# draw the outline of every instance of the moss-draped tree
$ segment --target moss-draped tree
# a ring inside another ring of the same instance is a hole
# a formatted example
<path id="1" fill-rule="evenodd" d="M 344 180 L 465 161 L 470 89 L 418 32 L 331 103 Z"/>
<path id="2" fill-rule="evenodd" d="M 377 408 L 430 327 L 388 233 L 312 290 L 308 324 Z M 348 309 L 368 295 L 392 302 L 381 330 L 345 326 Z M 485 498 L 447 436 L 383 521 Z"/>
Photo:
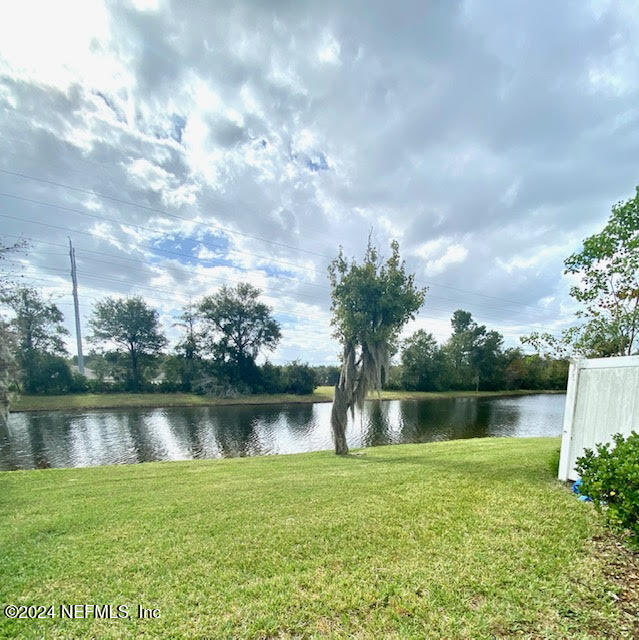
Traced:
<path id="1" fill-rule="evenodd" d="M 5 427 L 8 423 L 9 408 L 11 399 L 19 385 L 19 374 L 17 337 L 12 326 L 0 314 L 0 428 Z M 23 240 L 11 243 L 0 237 L 0 304 L 7 302 L 7 297 L 13 287 L 9 274 L 10 269 L 6 262 L 12 253 L 23 250 L 27 247 L 27 242 Z"/>
<path id="2" fill-rule="evenodd" d="M 8 423 L 9 408 L 14 389 L 18 387 L 19 369 L 17 359 L 15 355 L 17 348 L 17 340 L 14 332 L 11 326 L 0 317 L 0 429 L 5 428 Z"/>
<path id="3" fill-rule="evenodd" d="M 391 350 L 398 337 L 400 330 L 409 319 L 413 319 L 424 301 L 426 290 L 416 287 L 413 275 L 407 275 L 404 262 L 400 260 L 399 245 L 395 240 L 391 244 L 392 255 L 384 262 L 370 240 L 361 265 L 354 260 L 348 261 L 341 250 L 337 258 L 329 265 L 329 275 L 331 287 L 334 335 L 342 344 L 342 366 L 339 380 L 335 387 L 335 394 L 331 417 L 331 422 L 336 455 L 348 454 L 346 431 L 349 409 L 353 414 L 355 406 L 361 407 L 368 392 L 374 388 L 379 392 L 388 368 Z"/>

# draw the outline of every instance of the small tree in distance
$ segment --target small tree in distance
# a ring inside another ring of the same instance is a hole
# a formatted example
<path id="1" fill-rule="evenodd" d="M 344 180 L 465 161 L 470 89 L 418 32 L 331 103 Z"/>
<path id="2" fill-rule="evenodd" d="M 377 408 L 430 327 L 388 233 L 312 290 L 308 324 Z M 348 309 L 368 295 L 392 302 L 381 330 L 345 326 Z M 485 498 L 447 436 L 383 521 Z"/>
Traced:
<path id="1" fill-rule="evenodd" d="M 130 363 L 130 388 L 135 391 L 140 390 L 142 381 L 141 368 L 141 359 L 146 356 L 156 355 L 168 342 L 161 332 L 158 319 L 158 312 L 149 306 L 139 296 L 125 299 L 116 299 L 109 297 L 96 303 L 92 318 L 88 322 L 94 334 L 88 337 L 89 341 L 95 343 L 105 343 L 112 342 L 118 346 L 124 348 L 128 354 Z"/>
<path id="2" fill-rule="evenodd" d="M 340 378 L 336 386 L 331 416 L 331 422 L 336 455 L 344 455 L 348 453 L 346 434 L 348 411 L 353 412 L 356 404 L 360 409 L 369 390 L 375 389 L 379 392 L 388 368 L 391 348 L 396 341 L 400 330 L 409 319 L 413 319 L 423 303 L 427 289 L 420 289 L 415 286 L 414 275 L 406 274 L 404 262 L 400 261 L 399 246 L 395 240 L 391 244 L 392 254 L 384 264 L 370 238 L 362 264 L 345 260 L 341 249 L 337 258 L 329 265 L 329 275 L 331 287 L 334 335 L 341 343 L 343 348 Z"/>

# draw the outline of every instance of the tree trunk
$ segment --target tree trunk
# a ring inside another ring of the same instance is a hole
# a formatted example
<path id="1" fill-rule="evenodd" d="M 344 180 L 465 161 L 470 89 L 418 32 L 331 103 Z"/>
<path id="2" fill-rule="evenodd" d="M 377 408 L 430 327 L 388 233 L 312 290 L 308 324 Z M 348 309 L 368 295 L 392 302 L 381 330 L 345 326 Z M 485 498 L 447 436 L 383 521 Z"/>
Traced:
<path id="1" fill-rule="evenodd" d="M 35 378 L 37 365 L 35 355 L 33 349 L 27 349 L 24 353 L 24 363 L 23 367 L 25 375 L 24 385 L 26 392 L 31 394 L 36 393 L 36 385 Z"/>
<path id="2" fill-rule="evenodd" d="M 133 391 L 139 391 L 140 387 L 139 374 L 138 355 L 135 350 L 131 350 L 130 354 L 131 356 L 132 371 L 132 375 Z"/>
<path id="3" fill-rule="evenodd" d="M 347 455 L 349 451 L 346 439 L 346 433 L 348 410 L 347 391 L 335 385 L 334 400 L 331 415 L 331 424 L 336 455 Z"/>
<path id="4" fill-rule="evenodd" d="M 4 433 L 8 427 L 9 409 L 9 404 L 8 399 L 0 398 L 0 433 L 4 434 Z"/>

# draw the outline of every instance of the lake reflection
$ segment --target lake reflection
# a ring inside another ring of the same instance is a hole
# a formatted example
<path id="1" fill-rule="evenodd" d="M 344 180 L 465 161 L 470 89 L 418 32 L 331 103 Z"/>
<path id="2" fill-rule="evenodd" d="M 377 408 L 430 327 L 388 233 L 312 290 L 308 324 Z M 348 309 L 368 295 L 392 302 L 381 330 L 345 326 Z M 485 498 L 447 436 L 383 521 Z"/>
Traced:
<path id="1" fill-rule="evenodd" d="M 331 404 L 294 404 L 111 410 L 83 412 L 12 413 L 7 431 L 0 434 L 0 470 L 58 467 L 79 467 L 112 464 L 128 464 L 151 461 L 248 456 L 321 450 L 332 448 L 330 421 Z M 348 439 L 350 447 L 494 436 L 560 436 L 565 395 L 542 394 L 507 398 L 466 398 L 427 400 L 367 402 L 363 412 L 349 419 Z"/>

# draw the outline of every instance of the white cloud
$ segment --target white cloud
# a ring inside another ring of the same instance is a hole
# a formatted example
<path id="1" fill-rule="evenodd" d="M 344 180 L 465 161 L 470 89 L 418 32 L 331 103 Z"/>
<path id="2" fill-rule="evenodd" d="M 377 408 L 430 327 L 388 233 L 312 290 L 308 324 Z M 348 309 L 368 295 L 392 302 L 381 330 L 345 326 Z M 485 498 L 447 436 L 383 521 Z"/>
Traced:
<path id="1" fill-rule="evenodd" d="M 325 337 L 329 321 L 326 265 L 342 244 L 348 257 L 362 255 L 369 229 L 385 254 L 390 238 L 398 238 L 411 270 L 447 285 L 446 301 L 426 307 L 418 322 L 445 336 L 451 310 L 476 303 L 482 294 L 520 302 L 550 323 L 564 319 L 569 284 L 561 277 L 562 259 L 606 220 L 611 202 L 631 196 L 636 177 L 639 88 L 638 13 L 634 2 L 559 3 L 546 13 L 505 1 L 432 4 L 413 2 L 392 9 L 380 0 L 363 8 L 340 2 L 232 5 L 142 1 L 104 4 L 85 0 L 73 3 L 5 3 L 0 9 L 0 128 L 5 145 L 0 168 L 40 178 L 46 182 L 0 174 L 0 190 L 31 200 L 2 200 L 18 220 L 2 221 L 4 231 L 34 239 L 29 274 L 45 279 L 66 266 L 65 257 L 47 255 L 38 241 L 64 245 L 70 231 L 92 231 L 74 237 L 84 270 L 97 275 L 81 289 L 89 298 L 139 289 L 167 315 L 187 297 L 214 292 L 221 282 L 248 279 L 259 285 L 281 314 L 294 310 L 278 358 L 306 352 L 318 362 L 336 358 L 337 346 Z M 229 266 L 193 265 L 193 260 L 209 261 L 215 252 L 203 238 L 207 225 L 227 228 Z M 151 251 L 152 242 L 181 236 L 191 239 L 189 258 Z M 509 332 L 521 329 L 517 315 L 493 299 L 493 315 Z M 143 205 L 146 209 L 63 188 L 64 183 Z M 85 217 L 67 209 L 83 210 L 106 220 Z M 162 216 L 158 208 L 184 219 Z"/>
<path id="2" fill-rule="evenodd" d="M 324 37 L 317 54 L 319 60 L 323 63 L 336 64 L 340 64 L 340 56 L 341 48 L 339 42 L 329 33 L 325 33 Z"/>
<path id="3" fill-rule="evenodd" d="M 464 246 L 457 244 L 453 244 L 448 247 L 443 255 L 436 259 L 428 261 L 426 264 L 426 272 L 431 275 L 436 275 L 446 270 L 451 265 L 463 262 L 468 255 L 468 251 Z"/>
<path id="4" fill-rule="evenodd" d="M 506 261 L 498 257 L 495 260 L 499 267 L 509 274 L 516 270 L 527 270 L 539 267 L 552 260 L 562 256 L 568 255 L 570 248 L 563 244 L 560 245 L 536 247 L 534 251 L 530 251 L 514 257 Z"/>
<path id="5" fill-rule="evenodd" d="M 461 263 L 465 261 L 468 255 L 468 250 L 462 245 L 444 238 L 439 238 L 422 244 L 415 249 L 414 254 L 422 259 L 424 271 L 427 275 L 436 275 L 445 271 L 449 266 Z"/>

